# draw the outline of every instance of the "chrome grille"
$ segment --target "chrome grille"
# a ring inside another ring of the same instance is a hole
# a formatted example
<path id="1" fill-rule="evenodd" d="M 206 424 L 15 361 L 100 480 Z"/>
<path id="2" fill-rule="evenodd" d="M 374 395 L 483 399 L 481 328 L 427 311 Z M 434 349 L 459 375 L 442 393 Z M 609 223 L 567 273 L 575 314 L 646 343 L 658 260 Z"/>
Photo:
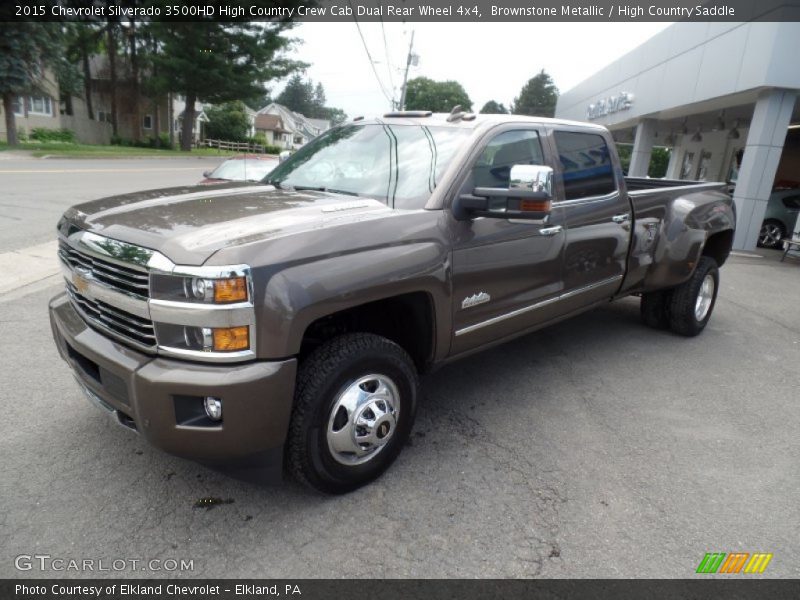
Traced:
<path id="1" fill-rule="evenodd" d="M 67 291 L 73 303 L 90 323 L 98 326 L 116 335 L 148 349 L 156 349 L 156 338 L 152 321 L 132 314 L 101 301 L 89 298 L 79 293 L 72 283 L 66 282 Z"/>
<path id="2" fill-rule="evenodd" d="M 59 248 L 58 253 L 61 260 L 73 270 L 77 269 L 84 269 L 91 272 L 93 279 L 119 291 L 145 298 L 149 297 L 149 275 L 145 272 L 95 257 L 75 249 L 62 240 L 59 240 Z"/>

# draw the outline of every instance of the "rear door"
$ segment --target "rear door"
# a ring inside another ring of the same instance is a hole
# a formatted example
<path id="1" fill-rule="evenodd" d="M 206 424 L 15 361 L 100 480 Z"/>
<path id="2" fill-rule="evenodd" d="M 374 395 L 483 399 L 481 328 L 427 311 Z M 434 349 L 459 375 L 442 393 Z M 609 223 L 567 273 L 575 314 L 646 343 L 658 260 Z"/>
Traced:
<path id="1" fill-rule="evenodd" d="M 561 292 L 561 267 L 564 242 L 563 209 L 555 208 L 546 220 L 520 220 L 480 217 L 460 222 L 450 215 L 453 237 L 453 318 L 455 331 L 450 354 L 457 354 L 515 333 L 552 317 L 553 304 L 549 302 Z M 533 125 L 515 124 L 493 130 L 479 146 L 457 189 L 459 194 L 470 193 L 477 187 L 509 188 L 510 167 L 521 164 L 553 165 L 553 158 L 542 138 L 542 130 Z"/>
<path id="2" fill-rule="evenodd" d="M 556 177 L 562 187 L 554 205 L 563 209 L 566 231 L 563 274 L 564 295 L 560 301 L 562 312 L 568 313 L 613 296 L 619 288 L 625 273 L 631 234 L 632 211 L 626 194 L 620 190 L 620 176 L 614 172 L 614 162 L 606 137 L 597 132 L 580 129 L 554 129 L 550 138 L 559 160 L 561 177 Z"/>

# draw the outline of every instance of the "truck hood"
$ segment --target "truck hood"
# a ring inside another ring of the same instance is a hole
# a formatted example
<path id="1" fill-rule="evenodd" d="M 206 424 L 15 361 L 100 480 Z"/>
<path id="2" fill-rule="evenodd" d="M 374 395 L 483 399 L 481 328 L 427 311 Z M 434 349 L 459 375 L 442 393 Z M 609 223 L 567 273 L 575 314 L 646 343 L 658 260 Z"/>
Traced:
<path id="1" fill-rule="evenodd" d="M 200 186 L 152 190 L 110 197 L 78 205 L 67 211 L 65 217 L 76 226 L 104 236 L 159 251 L 177 264 L 200 265 L 220 249 L 294 234 L 300 232 L 382 217 L 394 211 L 378 200 L 325 192 L 284 190 L 267 185 L 239 183 L 214 187 Z"/>

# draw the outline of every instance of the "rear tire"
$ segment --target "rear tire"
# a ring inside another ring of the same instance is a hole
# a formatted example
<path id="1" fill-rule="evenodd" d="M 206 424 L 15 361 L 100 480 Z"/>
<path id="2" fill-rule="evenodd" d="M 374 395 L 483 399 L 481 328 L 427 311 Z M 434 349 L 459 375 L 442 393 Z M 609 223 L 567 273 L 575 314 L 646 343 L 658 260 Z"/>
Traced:
<path id="1" fill-rule="evenodd" d="M 702 256 L 699 261 L 697 267 L 689 280 L 673 289 L 669 307 L 669 315 L 670 327 L 674 332 L 688 337 L 695 336 L 702 332 L 710 318 L 715 304 L 719 285 L 719 273 L 716 261 L 710 257 Z"/>
<path id="2" fill-rule="evenodd" d="M 408 439 L 415 418 L 418 384 L 418 376 L 412 360 L 400 346 L 385 338 L 370 333 L 353 333 L 334 338 L 317 348 L 300 366 L 287 444 L 286 463 L 288 471 L 299 481 L 319 491 L 336 494 L 346 493 L 365 485 L 379 476 L 393 463 Z"/>
<path id="3" fill-rule="evenodd" d="M 665 329 L 669 328 L 670 324 L 668 309 L 671 296 L 671 291 L 655 291 L 657 292 L 643 293 L 641 297 L 640 312 L 643 323 L 649 327 L 656 329 Z"/>

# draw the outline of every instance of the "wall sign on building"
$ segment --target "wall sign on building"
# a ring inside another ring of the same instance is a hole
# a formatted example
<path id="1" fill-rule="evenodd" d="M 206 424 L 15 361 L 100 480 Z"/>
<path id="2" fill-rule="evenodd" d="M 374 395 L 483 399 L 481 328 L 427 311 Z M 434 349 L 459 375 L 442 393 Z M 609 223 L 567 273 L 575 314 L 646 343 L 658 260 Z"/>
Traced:
<path id="1" fill-rule="evenodd" d="M 619 94 L 602 99 L 589 105 L 586 110 L 587 120 L 593 120 L 622 110 L 626 110 L 630 108 L 634 100 L 634 95 L 627 92 L 620 92 Z"/>

